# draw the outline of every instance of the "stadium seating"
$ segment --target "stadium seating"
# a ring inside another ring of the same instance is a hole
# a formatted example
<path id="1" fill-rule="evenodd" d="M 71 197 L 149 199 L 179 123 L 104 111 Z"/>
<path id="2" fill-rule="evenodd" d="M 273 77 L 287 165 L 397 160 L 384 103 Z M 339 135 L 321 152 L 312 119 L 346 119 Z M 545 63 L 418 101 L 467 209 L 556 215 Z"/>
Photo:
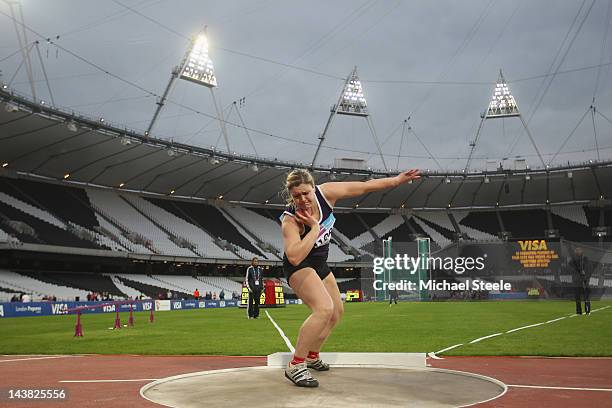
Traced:
<path id="1" fill-rule="evenodd" d="M 111 191 L 87 189 L 87 193 L 92 205 L 98 208 L 107 215 L 113 218 L 128 230 L 149 241 L 154 252 L 162 254 L 191 257 L 198 255 L 186 248 L 179 247 L 178 245 L 169 239 L 168 234 L 153 222 L 145 217 L 134 207 L 119 195 Z"/>
<path id="2" fill-rule="evenodd" d="M 216 245 L 213 238 L 206 233 L 205 231 L 184 219 L 165 209 L 154 204 L 164 200 L 147 200 L 133 195 L 125 198 L 128 200 L 151 218 L 155 220 L 162 225 L 176 237 L 182 238 L 195 247 L 195 252 L 204 257 L 208 257 L 212 258 L 219 257 L 231 259 L 232 258 L 238 258 L 232 252 L 225 250 Z M 168 202 L 163 204 L 169 204 Z"/>
<path id="3" fill-rule="evenodd" d="M 180 218 L 196 226 L 200 229 L 206 231 L 209 236 L 226 242 L 239 247 L 242 251 L 236 251 L 244 258 L 249 258 L 254 254 L 261 255 L 257 249 L 243 236 L 239 233 L 236 229 L 223 215 L 217 208 L 202 203 L 198 203 L 181 201 L 172 201 L 153 199 L 149 199 L 149 201 Z M 211 244 L 206 248 L 218 254 L 217 256 L 232 259 L 238 258 L 238 256 L 226 250 L 219 253 Z"/>
<path id="4" fill-rule="evenodd" d="M 95 249 L 100 247 L 93 242 L 81 239 L 69 232 L 66 224 L 44 211 L 28 204 L 4 193 L 0 191 L 0 212 L 6 219 L 24 224 L 34 230 L 35 234 L 29 238 L 24 238 L 22 233 L 20 239 L 33 243 L 45 243 L 53 245 Z"/>
<path id="5" fill-rule="evenodd" d="M 40 281 L 59 286 L 84 290 L 90 292 L 103 293 L 107 293 L 113 296 L 121 298 L 127 296 L 119 290 L 114 284 L 111 279 L 103 275 L 91 273 L 71 273 L 49 272 L 27 272 L 21 271 L 20 274 Z"/>
<path id="6" fill-rule="evenodd" d="M 56 296 L 58 300 L 74 301 L 77 296 L 84 301 L 89 291 L 71 288 L 64 286 L 48 283 L 14 272 L 6 270 L 0 270 L 0 286 L 23 293 L 27 293 L 32 295 L 33 300 L 38 300 L 45 296 Z"/>
<path id="7" fill-rule="evenodd" d="M 235 207 L 231 206 L 224 209 L 228 214 L 256 236 L 257 239 L 262 243 L 272 245 L 278 253 L 282 253 L 283 249 L 283 245 L 280 227 L 278 222 L 262 215 L 255 211 L 241 207 Z"/>
<path id="8" fill-rule="evenodd" d="M 492 231 L 486 232 L 473 227 L 463 223 L 462 221 L 469 215 L 469 211 L 465 210 L 461 211 L 453 211 L 452 213 L 455 219 L 459 226 L 461 233 L 466 234 L 469 239 L 482 241 L 499 240 L 499 238 Z"/>
<path id="9" fill-rule="evenodd" d="M 505 230 L 510 232 L 513 238 L 537 238 L 542 237 L 548 228 L 546 210 L 526 210 L 508 211 L 499 211 Z"/>

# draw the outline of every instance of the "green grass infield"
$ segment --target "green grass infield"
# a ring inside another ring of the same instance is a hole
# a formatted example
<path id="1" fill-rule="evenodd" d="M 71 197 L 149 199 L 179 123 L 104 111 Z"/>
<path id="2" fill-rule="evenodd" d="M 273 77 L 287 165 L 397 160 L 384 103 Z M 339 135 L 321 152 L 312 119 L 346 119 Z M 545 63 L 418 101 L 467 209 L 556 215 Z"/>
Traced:
<path id="1" fill-rule="evenodd" d="M 444 355 L 529 355 L 552 356 L 612 356 L 612 306 L 586 316 L 569 317 L 575 308 L 572 301 L 493 301 L 489 302 L 402 302 L 391 307 L 386 303 L 346 303 L 344 318 L 328 340 L 323 351 L 348 352 L 433 352 L 458 344 L 463 344 L 444 353 Z M 74 338 L 75 315 L 11 318 L 0 319 L 0 354 L 124 354 L 183 355 L 187 354 L 260 356 L 288 350 L 281 337 L 262 309 L 260 320 L 247 320 L 244 308 L 215 309 L 156 312 L 153 325 L 148 322 L 148 313 L 135 313 L 135 327 L 112 331 L 115 313 L 82 315 L 84 338 Z M 277 309 L 266 309 L 294 344 L 300 325 L 310 312 L 305 306 L 296 305 Z M 565 317 L 561 320 L 508 333 L 512 329 Z M 612 301 L 595 301 L 592 306 L 593 310 L 612 305 Z M 473 340 L 496 333 L 500 335 L 470 344 Z M 122 323 L 127 323 L 128 313 L 121 313 Z"/>

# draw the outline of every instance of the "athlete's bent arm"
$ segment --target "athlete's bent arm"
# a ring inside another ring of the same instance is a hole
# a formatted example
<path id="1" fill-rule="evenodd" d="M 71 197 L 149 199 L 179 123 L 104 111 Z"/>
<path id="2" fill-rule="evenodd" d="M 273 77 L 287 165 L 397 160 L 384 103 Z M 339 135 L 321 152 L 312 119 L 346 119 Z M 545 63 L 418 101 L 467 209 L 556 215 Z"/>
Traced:
<path id="1" fill-rule="evenodd" d="M 333 207 L 338 199 L 354 197 L 373 192 L 394 188 L 406 182 L 420 178 L 420 170 L 413 169 L 399 174 L 397 176 L 378 179 L 374 179 L 363 182 L 358 181 L 352 182 L 330 182 L 322 184 L 320 187 L 323 193 Z"/>
<path id="2" fill-rule="evenodd" d="M 312 249 L 318 237 L 320 229 L 318 221 L 313 218 L 312 215 L 304 215 L 298 211 L 294 217 L 290 216 L 284 216 L 282 223 L 282 231 L 284 242 L 284 251 L 290 263 L 295 266 L 299 265 L 307 256 Z M 310 226 L 310 230 L 303 239 L 300 239 L 300 231 L 301 227 L 300 223 Z"/>

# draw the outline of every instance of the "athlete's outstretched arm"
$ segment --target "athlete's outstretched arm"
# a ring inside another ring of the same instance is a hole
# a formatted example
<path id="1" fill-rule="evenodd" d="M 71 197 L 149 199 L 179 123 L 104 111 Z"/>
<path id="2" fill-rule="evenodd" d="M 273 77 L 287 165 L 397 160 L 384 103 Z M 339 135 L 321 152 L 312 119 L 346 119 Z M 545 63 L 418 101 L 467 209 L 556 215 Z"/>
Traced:
<path id="1" fill-rule="evenodd" d="M 323 193 L 332 206 L 340 199 L 354 197 L 373 192 L 394 188 L 411 180 L 415 180 L 420 178 L 420 171 L 415 169 L 400 173 L 394 177 L 390 177 L 378 179 L 374 179 L 363 182 L 358 181 L 350 182 L 331 182 L 322 184 L 320 187 Z"/>

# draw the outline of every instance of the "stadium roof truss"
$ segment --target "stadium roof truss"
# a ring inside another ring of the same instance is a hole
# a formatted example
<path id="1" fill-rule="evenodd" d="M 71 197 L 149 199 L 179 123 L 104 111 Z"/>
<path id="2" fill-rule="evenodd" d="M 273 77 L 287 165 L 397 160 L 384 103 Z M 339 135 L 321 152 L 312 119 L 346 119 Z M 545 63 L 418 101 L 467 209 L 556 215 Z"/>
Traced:
<path id="1" fill-rule="evenodd" d="M 0 90 L 0 176 L 33 178 L 58 183 L 71 183 L 81 186 L 109 188 L 158 196 L 174 196 L 181 199 L 207 200 L 217 205 L 236 203 L 244 205 L 281 207 L 285 203 L 279 194 L 288 171 L 294 168 L 305 168 L 305 164 L 231 154 L 215 150 L 169 142 L 115 127 L 108 122 L 73 115 L 48 106 L 35 103 L 6 89 Z M 362 197 L 343 201 L 337 210 L 378 211 L 407 211 L 411 209 L 485 208 L 552 205 L 603 200 L 612 197 L 612 162 L 594 162 L 581 165 L 532 170 L 523 167 L 511 170 L 499 169 L 476 173 L 461 173 L 425 172 L 421 179 L 385 192 L 372 193 Z M 361 180 L 388 176 L 391 172 L 344 169 L 319 166 L 312 169 L 317 182 Z"/>

